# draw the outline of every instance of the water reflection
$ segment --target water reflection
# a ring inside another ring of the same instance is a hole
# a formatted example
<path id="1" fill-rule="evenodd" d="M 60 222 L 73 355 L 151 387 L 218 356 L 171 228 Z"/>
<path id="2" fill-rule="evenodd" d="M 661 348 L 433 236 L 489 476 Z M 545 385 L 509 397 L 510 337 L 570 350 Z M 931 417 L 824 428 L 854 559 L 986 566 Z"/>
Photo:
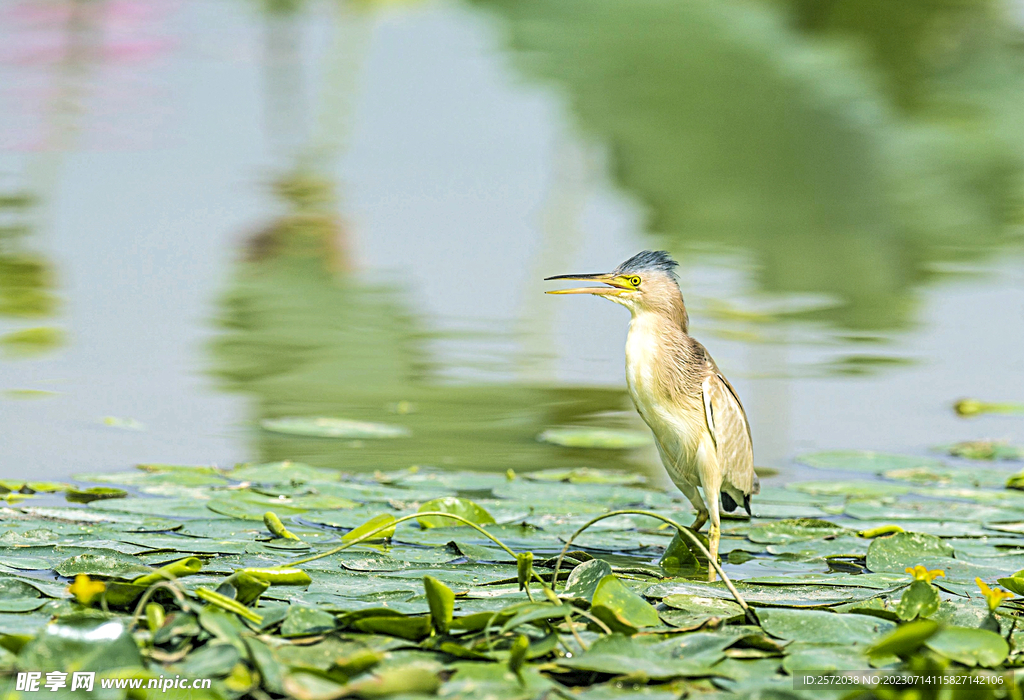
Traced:
<path id="1" fill-rule="evenodd" d="M 284 416 L 349 416 L 403 425 L 411 429 L 414 439 L 377 442 L 296 438 L 257 431 L 254 458 L 263 461 L 294 459 L 317 465 L 355 469 L 403 468 L 415 463 L 497 470 L 563 466 L 628 465 L 621 455 L 570 450 L 538 444 L 534 438 L 547 427 L 576 422 L 587 416 L 598 416 L 604 425 L 628 423 L 624 393 L 616 389 L 548 388 L 514 384 L 472 385 L 442 383 L 427 346 L 428 334 L 409 309 L 402 285 L 365 283 L 338 247 L 346 229 L 333 212 L 330 183 L 304 175 L 294 175 L 279 182 L 274 191 L 291 207 L 289 212 L 249 240 L 245 258 L 234 266 L 229 292 L 222 298 L 220 321 L 224 333 L 214 346 L 215 371 L 228 388 L 250 396 L 253 421 Z"/>
<path id="2" fill-rule="evenodd" d="M 819 294 L 839 301 L 805 315 L 843 328 L 870 331 L 905 328 L 915 322 L 918 306 L 915 290 L 942 275 L 945 269 L 1022 246 L 1012 226 L 1020 224 L 1024 144 L 1024 76 L 1018 36 L 995 2 L 943 3 L 935 0 L 883 3 L 866 0 L 847 3 L 764 0 L 757 2 L 622 2 L 618 0 L 478 0 L 500 18 L 521 70 L 528 76 L 553 82 L 564 91 L 583 130 L 611 150 L 615 180 L 648 208 L 648 228 L 663 245 L 690 259 L 710 250 L 737 252 L 750 266 L 754 283 L 763 294 Z"/>
<path id="3" fill-rule="evenodd" d="M 232 266 L 228 291 L 221 297 L 218 322 L 223 331 L 213 347 L 214 371 L 227 388 L 249 396 L 252 422 L 284 416 L 343 416 L 400 424 L 410 429 L 414 439 L 381 441 L 305 439 L 255 430 L 252 458 L 262 461 L 293 459 L 316 465 L 354 469 L 402 468 L 417 464 L 498 470 L 564 466 L 626 466 L 640 463 L 635 454 L 579 451 L 539 444 L 535 437 L 547 427 L 595 419 L 608 426 L 632 423 L 623 391 L 615 389 L 545 387 L 519 383 L 452 383 L 444 380 L 445 368 L 433 360 L 430 342 L 437 337 L 412 310 L 410 292 L 398 278 L 372 281 L 355 264 L 349 251 L 352 231 L 344 219 L 345 204 L 331 175 L 331 164 L 343 153 L 359 63 L 351 39 L 365 33 L 367 16 L 341 5 L 335 15 L 334 67 L 314 93 L 327 97 L 319 118 L 313 119 L 314 107 L 303 99 L 302 40 L 293 6 L 274 6 L 265 25 L 264 77 L 267 94 L 267 136 L 282 159 L 298 164 L 276 181 L 271 190 L 285 212 L 247 240 L 239 260 Z M 331 128 L 305 129 L 301 126 L 330 117 Z"/>

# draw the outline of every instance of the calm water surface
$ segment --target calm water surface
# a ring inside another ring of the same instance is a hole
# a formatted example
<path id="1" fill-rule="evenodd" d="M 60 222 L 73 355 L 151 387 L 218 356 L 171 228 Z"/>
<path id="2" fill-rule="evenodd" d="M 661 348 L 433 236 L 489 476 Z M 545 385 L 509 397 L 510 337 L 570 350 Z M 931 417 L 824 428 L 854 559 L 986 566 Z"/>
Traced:
<path id="1" fill-rule="evenodd" d="M 1024 15 L 1015 4 L 980 3 L 953 9 L 921 0 L 883 9 L 863 1 L 809 11 L 803 3 L 538 0 L 456 2 L 254 2 L 206 0 L 1 0 L 0 16 L 0 477 L 56 477 L 142 462 L 217 463 L 290 458 L 354 470 L 418 464 L 502 470 L 578 464 L 659 470 L 653 450 L 617 455 L 536 444 L 537 433 L 556 425 L 640 426 L 624 393 L 625 309 L 598 299 L 544 297 L 545 275 L 606 270 L 642 248 L 665 248 L 677 256 L 694 334 L 707 345 L 742 395 L 752 422 L 758 464 L 786 469 L 800 451 L 850 447 L 917 453 L 957 440 L 994 437 L 1024 443 L 1024 418 L 958 419 L 949 408 L 956 398 L 1024 401 Z M 337 416 L 405 425 L 413 437 L 387 442 L 298 439 L 259 431 L 258 420 L 287 415 Z"/>

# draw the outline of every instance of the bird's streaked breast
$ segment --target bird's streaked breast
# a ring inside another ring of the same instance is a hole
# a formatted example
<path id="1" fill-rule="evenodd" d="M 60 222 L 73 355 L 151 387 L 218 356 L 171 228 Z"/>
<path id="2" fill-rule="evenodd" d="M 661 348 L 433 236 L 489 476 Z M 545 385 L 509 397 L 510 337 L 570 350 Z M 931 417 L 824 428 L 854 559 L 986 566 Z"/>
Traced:
<path id="1" fill-rule="evenodd" d="M 626 346 L 626 372 L 629 391 L 640 415 L 652 430 L 666 453 L 666 466 L 674 480 L 694 474 L 697 454 L 705 429 L 703 406 L 698 395 L 692 398 L 682 391 L 671 391 L 662 383 L 666 381 L 665 367 L 676 359 L 667 355 L 666 342 L 660 337 L 658 320 L 635 316 L 631 324 Z"/>

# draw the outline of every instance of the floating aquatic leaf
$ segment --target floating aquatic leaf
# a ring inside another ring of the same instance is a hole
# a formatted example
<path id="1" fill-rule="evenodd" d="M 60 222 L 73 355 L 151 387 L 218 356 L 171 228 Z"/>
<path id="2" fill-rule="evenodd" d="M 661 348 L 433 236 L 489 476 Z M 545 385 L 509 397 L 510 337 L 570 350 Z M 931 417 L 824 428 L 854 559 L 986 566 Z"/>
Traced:
<path id="1" fill-rule="evenodd" d="M 305 513 L 307 509 L 293 505 L 290 500 L 275 501 L 271 498 L 252 493 L 246 494 L 236 492 L 228 496 L 218 497 L 206 502 L 206 508 L 215 513 L 226 516 L 245 520 L 262 521 L 268 507 L 274 507 L 279 514 L 287 516 Z"/>
<path id="2" fill-rule="evenodd" d="M 420 697 L 427 695 L 434 695 L 441 684 L 440 676 L 441 668 L 436 662 L 421 660 L 402 664 L 397 664 L 379 669 L 363 677 L 352 680 L 346 687 L 345 693 L 364 698 L 376 698 L 393 696 Z"/>
<path id="3" fill-rule="evenodd" d="M 841 535 L 836 537 L 808 540 L 801 539 L 783 544 L 776 544 L 768 545 L 766 549 L 769 554 L 776 555 L 784 555 L 797 559 L 809 560 L 840 556 L 865 556 L 869 541 L 849 535 Z"/>
<path id="4" fill-rule="evenodd" d="M 518 674 L 511 671 L 507 666 L 491 663 L 464 661 L 452 664 L 453 676 L 443 687 L 444 697 L 456 700 L 473 700 L 477 698 L 487 698 L 491 700 L 527 700 L 543 697 L 548 690 L 557 687 L 553 681 L 533 668 L 528 667 L 520 669 Z"/>
<path id="5" fill-rule="evenodd" d="M 965 627 L 950 626 L 940 630 L 924 642 L 932 651 L 970 667 L 978 666 L 989 667 L 996 666 L 1005 660 L 1009 652 L 1008 643 L 998 634 L 988 630 Z"/>
<path id="6" fill-rule="evenodd" d="M 680 648 L 672 649 L 639 642 L 636 638 L 617 633 L 601 637 L 595 641 L 587 651 L 573 658 L 559 660 L 559 665 L 573 669 L 613 675 L 630 675 L 639 674 L 650 680 L 665 680 L 684 677 L 708 677 L 716 675 L 713 665 L 723 657 L 722 651 L 713 646 L 705 652 L 687 657 Z"/>
<path id="7" fill-rule="evenodd" d="M 498 547 L 478 545 L 459 541 L 452 541 L 447 544 L 447 548 L 451 551 L 454 556 L 464 557 L 471 560 L 482 562 L 516 562 L 517 559 Z"/>
<path id="8" fill-rule="evenodd" d="M 37 636 L 22 649 L 19 655 L 21 662 L 32 668 L 48 670 L 76 670 L 87 668 L 96 673 L 117 669 L 141 669 L 143 662 L 135 642 L 124 621 L 113 617 L 81 613 L 63 616 L 46 625 Z"/>
<path id="9" fill-rule="evenodd" d="M 546 470 L 527 473 L 523 477 L 532 481 L 582 483 L 634 485 L 646 483 L 646 478 L 641 474 L 630 473 L 608 470 L 600 470 L 583 467 L 569 470 L 558 469 L 554 470 Z"/>
<path id="10" fill-rule="evenodd" d="M 867 556 L 867 568 L 875 572 L 904 572 L 909 567 L 913 567 L 926 558 L 945 557 L 952 557 L 954 552 L 953 547 L 937 537 L 923 534 L 902 532 L 891 536 L 872 540 Z"/>
<path id="11" fill-rule="evenodd" d="M 328 417 L 285 417 L 273 419 L 263 419 L 260 424 L 264 431 L 294 436 L 343 439 L 380 439 L 405 437 L 410 434 L 409 429 L 399 426 Z"/>
<path id="12" fill-rule="evenodd" d="M 940 625 L 934 621 L 926 619 L 921 619 L 900 626 L 878 641 L 866 651 L 870 656 L 906 656 L 913 653 L 940 629 Z"/>
<path id="13" fill-rule="evenodd" d="M 474 502 L 468 499 L 452 497 L 443 497 L 428 501 L 421 506 L 418 513 L 437 512 L 448 513 L 459 516 L 471 522 L 479 525 L 494 524 L 495 520 L 486 510 Z M 464 525 L 459 521 L 441 516 L 424 516 L 416 518 L 423 528 L 448 528 Z"/>
<path id="14" fill-rule="evenodd" d="M 432 625 L 438 634 L 447 634 L 452 621 L 453 615 L 455 595 L 444 583 L 432 576 L 425 576 L 423 582 L 430 609 Z"/>
<path id="15" fill-rule="evenodd" d="M 831 671 L 854 671 L 871 668 L 869 659 L 862 649 L 851 647 L 845 644 L 826 644 L 795 642 L 786 647 L 786 657 L 783 662 L 783 667 L 791 676 L 797 676 L 802 672 L 812 671 L 816 673 Z"/>
<path id="16" fill-rule="evenodd" d="M 362 632 L 377 634 L 383 634 L 413 641 L 421 640 L 430 634 L 432 622 L 430 616 L 403 616 L 387 610 L 382 614 L 368 616 L 357 619 L 350 624 L 353 628 Z"/>
<path id="17" fill-rule="evenodd" d="M 245 465 L 225 474 L 236 481 L 264 484 L 297 484 L 313 482 L 327 482 L 338 481 L 341 476 L 339 472 L 332 470 L 313 467 L 303 463 L 286 460 L 280 462 L 252 465 Z"/>
<path id="18" fill-rule="evenodd" d="M 676 626 L 687 628 L 695 627 L 715 617 L 727 622 L 744 617 L 743 609 L 735 602 L 725 599 L 694 595 L 678 594 L 673 594 L 662 599 L 662 603 L 670 609 L 660 611 L 660 616 L 665 620 Z"/>
<path id="19" fill-rule="evenodd" d="M 141 575 L 147 574 L 152 571 L 151 567 L 145 566 L 134 557 L 111 550 L 98 550 L 94 552 L 90 552 L 74 556 L 62 562 L 53 569 L 62 576 L 73 577 L 82 574 L 128 580 L 132 580 Z"/>
<path id="20" fill-rule="evenodd" d="M 203 646 L 200 650 L 187 656 L 185 661 L 180 666 L 181 672 L 193 677 L 220 678 L 228 675 L 236 665 L 241 661 L 242 657 L 238 650 L 232 644 L 224 643 L 211 643 Z"/>
<path id="21" fill-rule="evenodd" d="M 288 612 L 281 627 L 281 635 L 285 637 L 304 637 L 331 631 L 336 627 L 334 616 L 322 610 L 301 605 L 293 605 L 289 607 Z"/>
<path id="22" fill-rule="evenodd" d="M 396 520 L 394 516 L 384 513 L 375 516 L 361 525 L 353 529 L 349 532 L 342 536 L 344 540 L 355 540 L 379 529 L 381 530 L 370 539 L 375 540 L 381 540 L 389 538 L 393 536 L 395 532 L 394 524 Z M 392 527 L 384 527 L 390 525 Z"/>
<path id="23" fill-rule="evenodd" d="M 940 602 L 938 591 L 927 580 L 915 580 L 904 592 L 895 610 L 896 614 L 901 620 L 910 621 L 920 617 L 925 618 L 930 617 L 938 611 Z"/>
<path id="24" fill-rule="evenodd" d="M 825 611 L 763 608 L 759 610 L 758 616 L 764 629 L 771 634 L 781 639 L 805 642 L 869 646 L 894 629 L 895 625 L 891 622 L 870 616 L 834 613 Z"/>
<path id="25" fill-rule="evenodd" d="M 591 612 L 600 619 L 614 632 L 622 632 L 626 634 L 635 634 L 640 628 L 660 625 L 660 619 L 655 609 L 638 594 L 627 587 L 614 575 L 607 575 L 599 581 L 591 602 Z"/>
<path id="26" fill-rule="evenodd" d="M 944 467 L 942 462 L 933 458 L 880 453 L 869 451 L 848 450 L 813 453 L 802 455 L 797 459 L 802 463 L 815 468 L 836 470 L 869 472 L 879 474 L 893 470 L 926 469 L 936 469 Z"/>
<path id="27" fill-rule="evenodd" d="M 882 486 L 879 482 L 835 480 L 831 481 L 818 481 L 800 482 L 793 485 L 794 490 L 817 495 L 836 496 L 855 498 L 884 498 L 889 499 L 909 492 L 910 488 L 902 485 L 886 484 Z"/>
<path id="28" fill-rule="evenodd" d="M 39 492 L 48 493 L 61 491 L 70 487 L 66 484 L 56 482 L 34 481 L 28 481 L 4 479 L 0 481 L 0 494 L 14 492 L 25 494 L 30 494 Z"/>
<path id="29" fill-rule="evenodd" d="M 773 544 L 782 544 L 796 541 L 817 539 L 824 537 L 841 535 L 845 532 L 843 527 L 833 522 L 812 518 L 782 520 L 755 526 L 750 529 L 747 535 L 751 541 L 758 543 Z"/>
<path id="30" fill-rule="evenodd" d="M 567 597 L 583 599 L 591 601 L 600 581 L 612 574 L 611 566 L 606 562 L 600 559 L 592 559 L 575 566 L 570 573 L 562 594 Z"/>
<path id="31" fill-rule="evenodd" d="M 646 446 L 654 441 L 648 432 L 623 429 L 575 427 L 577 428 L 554 428 L 546 430 L 537 437 L 538 441 L 573 448 L 604 449 L 620 450 L 625 449 L 633 449 Z"/>
<path id="32" fill-rule="evenodd" d="M 875 597 L 879 592 L 875 589 L 845 586 L 825 587 L 814 585 L 764 585 L 735 582 L 735 587 L 748 604 L 798 608 L 822 608 Z M 669 595 L 682 594 L 712 597 L 721 599 L 732 600 L 732 593 L 721 583 L 704 583 L 677 580 L 653 584 L 643 590 L 643 595 L 648 598 L 662 598 Z"/>
<path id="33" fill-rule="evenodd" d="M 886 518 L 901 524 L 905 520 L 917 520 L 962 521 L 967 520 L 980 521 L 1010 521 L 1021 517 L 1020 512 L 1006 509 L 965 503 L 944 503 L 942 509 L 936 509 L 934 500 L 914 500 L 904 499 L 897 503 L 883 505 L 873 501 L 852 501 L 845 507 L 844 514 L 852 518 L 869 520 Z"/>
<path id="34" fill-rule="evenodd" d="M 80 503 L 88 503 L 99 500 L 128 497 L 128 493 L 122 489 L 107 487 L 92 487 L 88 488 L 68 488 L 65 492 L 65 497 L 69 502 Z"/>
<path id="35" fill-rule="evenodd" d="M 813 586 L 861 588 L 890 591 L 901 588 L 907 584 L 907 578 L 906 574 L 884 573 L 846 574 L 833 572 L 826 574 L 813 573 L 803 574 L 795 574 L 780 576 L 770 576 L 750 577 L 744 580 L 745 584 L 773 585 L 780 586 Z"/>
<path id="36" fill-rule="evenodd" d="M 976 460 L 1019 460 L 1024 459 L 1024 448 L 1008 444 L 1006 442 L 990 440 L 976 440 L 972 441 L 959 442 L 944 449 L 953 456 Z"/>
<path id="37" fill-rule="evenodd" d="M 684 679 L 712 678 L 697 685 L 739 695 L 792 688 L 793 671 L 868 667 L 866 647 L 883 639 L 898 615 L 919 620 L 894 629 L 894 636 L 919 623 L 922 614 L 945 626 L 1010 630 L 1012 615 L 1023 606 L 1006 599 L 992 616 L 973 579 L 1017 581 L 1008 573 L 1024 568 L 1024 498 L 1000 489 L 1007 472 L 991 468 L 949 469 L 923 487 L 910 477 L 896 488 L 916 496 L 889 503 L 891 482 L 820 481 L 778 488 L 764 483 L 761 497 L 773 519 L 726 520 L 721 549 L 726 570 L 765 628 L 750 626 L 728 588 L 720 582 L 664 578 L 670 559 L 685 558 L 673 528 L 645 515 L 616 515 L 587 529 L 564 559 L 556 589 L 563 602 L 550 602 L 535 579 L 530 585 L 532 603 L 520 586 L 535 573 L 547 581 L 564 542 L 588 519 L 611 508 L 643 505 L 685 524 L 693 520 L 688 503 L 625 475 L 567 468 L 514 476 L 420 469 L 382 474 L 379 480 L 291 463 L 239 467 L 226 478 L 209 468 L 155 467 L 119 478 L 88 475 L 98 483 L 169 494 L 171 498 L 132 497 L 95 501 L 85 508 L 20 507 L 0 510 L 0 635 L 11 629 L 21 636 L 1 640 L 17 649 L 31 642 L 48 619 L 78 607 L 54 568 L 88 554 L 143 568 L 130 576 L 90 575 L 105 591 L 88 603 L 127 617 L 151 582 L 167 578 L 151 567 L 203 569 L 175 582 L 184 592 L 184 604 L 165 588 L 152 592 L 164 619 L 147 617 L 135 633 L 155 671 L 201 670 L 236 696 L 254 690 L 285 696 L 285 678 L 307 674 L 303 692 L 313 693 L 310 678 L 331 679 L 330 693 L 373 692 L 374 684 L 354 685 L 412 661 L 429 663 L 443 697 L 533 698 L 570 678 L 582 700 L 693 690 Z M 477 530 L 446 520 L 437 527 L 394 527 L 395 519 L 440 496 L 475 505 L 503 524 L 486 523 L 486 531 L 522 556 L 511 555 Z M 917 566 L 947 571 L 932 584 L 942 589 L 940 606 L 911 605 L 920 586 L 903 569 Z M 261 519 L 268 510 L 278 514 L 281 526 L 306 542 L 298 553 L 292 540 L 272 538 Z M 378 526 L 394 532 L 390 542 L 350 543 Z M 987 652 L 970 649 L 938 652 L 977 663 Z M 283 565 L 343 545 L 348 548 L 294 568 Z M 949 538 L 925 537 L 899 552 L 899 539 L 931 533 Z M 901 662 L 890 653 L 873 656 L 871 664 L 889 666 Z M 34 568 L 47 573 L 32 579 L 4 574 Z M 434 659 L 458 660 L 438 678 Z M 921 653 L 925 636 L 919 635 L 903 656 Z M 955 520 L 937 520 L 918 503 Z M 803 512 L 828 513 L 815 519 L 794 517 Z M 617 675 L 623 688 L 599 683 Z M 571 618 L 585 649 L 568 629 Z M 605 627 L 635 635 L 606 635 Z M 644 689 L 644 682 L 676 681 Z"/>

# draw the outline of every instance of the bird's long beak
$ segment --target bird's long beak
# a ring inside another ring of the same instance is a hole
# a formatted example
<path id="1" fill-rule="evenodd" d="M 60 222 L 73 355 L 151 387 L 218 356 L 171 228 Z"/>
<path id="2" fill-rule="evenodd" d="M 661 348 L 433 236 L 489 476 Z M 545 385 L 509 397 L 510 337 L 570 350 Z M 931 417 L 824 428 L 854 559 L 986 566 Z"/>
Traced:
<path id="1" fill-rule="evenodd" d="M 552 294 L 590 294 L 606 296 L 615 296 L 629 289 L 617 281 L 618 277 L 610 273 L 595 273 L 591 274 L 574 274 L 562 275 L 545 278 L 545 281 L 552 280 L 583 280 L 600 282 L 610 286 L 606 287 L 583 287 L 560 290 L 553 290 L 545 293 Z"/>

